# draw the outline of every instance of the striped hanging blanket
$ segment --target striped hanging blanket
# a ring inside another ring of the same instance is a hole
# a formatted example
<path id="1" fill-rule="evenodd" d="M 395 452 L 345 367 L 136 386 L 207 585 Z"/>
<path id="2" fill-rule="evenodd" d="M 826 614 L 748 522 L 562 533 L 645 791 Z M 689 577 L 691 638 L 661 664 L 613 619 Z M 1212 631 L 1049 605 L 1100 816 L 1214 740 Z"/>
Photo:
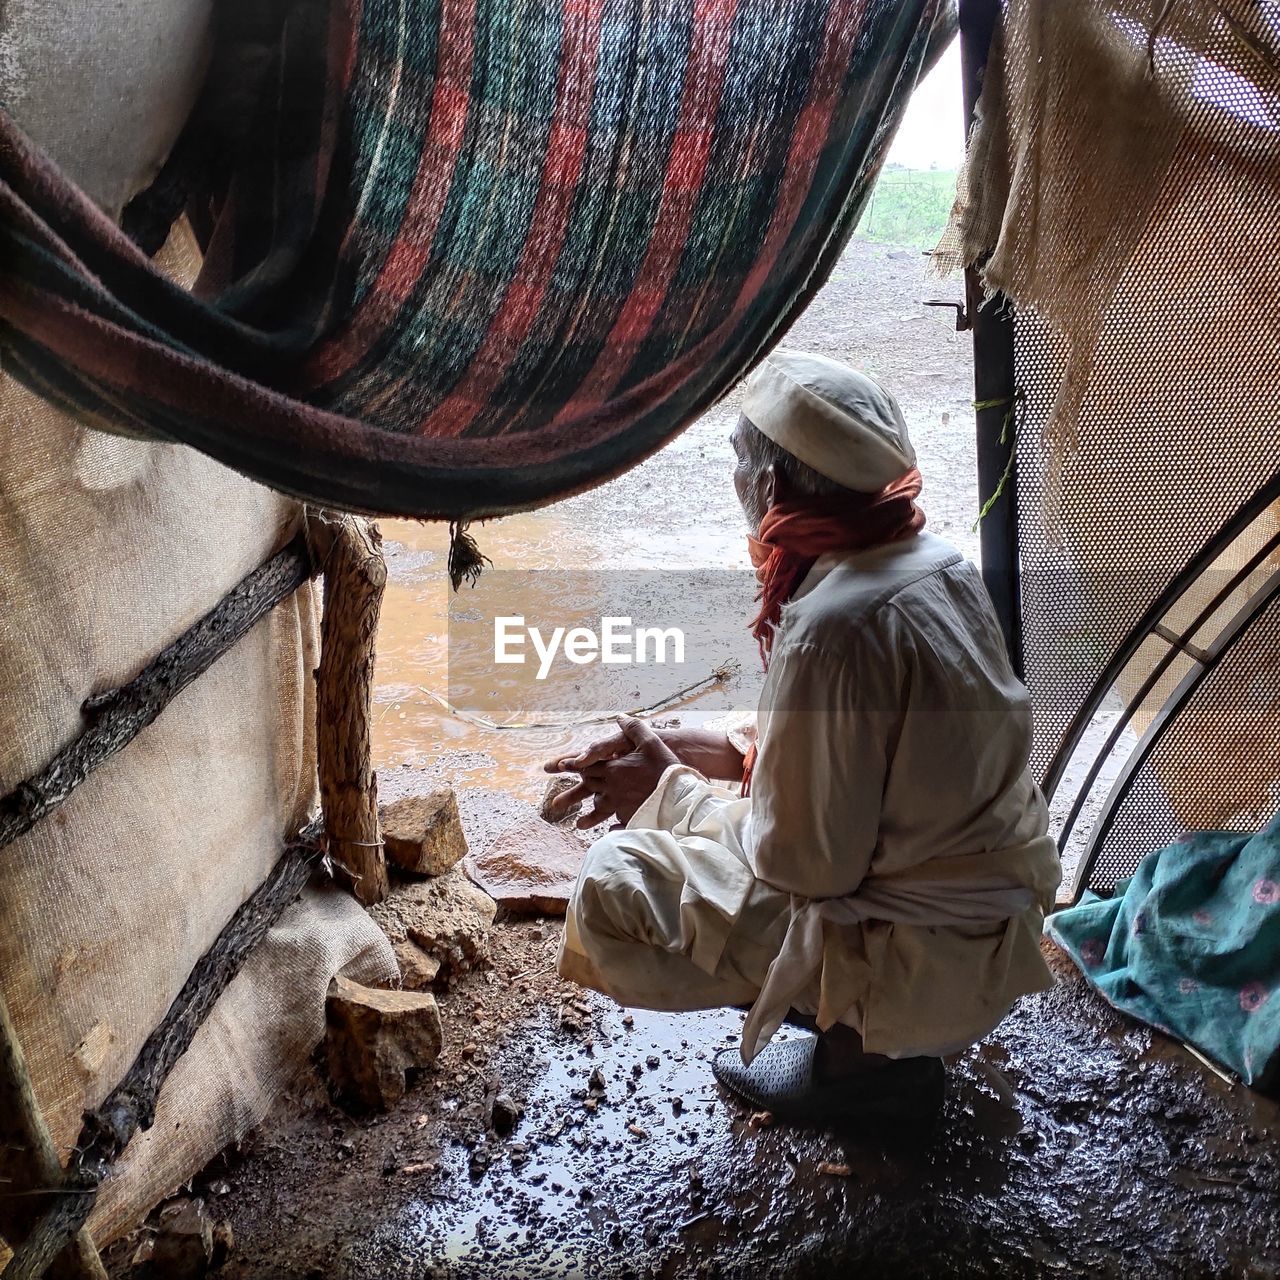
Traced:
<path id="1" fill-rule="evenodd" d="M 211 205 L 203 275 L 191 293 L 165 280 L 142 250 L 68 181 L 0 109 L 0 351 L 6 370 L 49 399 L 108 430 L 184 442 L 263 482 L 307 500 L 369 513 L 464 519 L 523 509 L 600 482 L 643 459 L 722 395 L 776 342 L 830 271 L 855 223 L 904 104 L 947 22 L 944 0 L 321 0 L 292 7 L 256 122 Z"/>

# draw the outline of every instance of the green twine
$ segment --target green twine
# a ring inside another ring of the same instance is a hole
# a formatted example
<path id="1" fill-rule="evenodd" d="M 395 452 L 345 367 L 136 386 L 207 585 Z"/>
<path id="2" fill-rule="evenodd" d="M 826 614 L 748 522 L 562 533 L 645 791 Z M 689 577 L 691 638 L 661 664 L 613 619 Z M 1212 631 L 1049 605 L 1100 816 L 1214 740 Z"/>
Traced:
<path id="1" fill-rule="evenodd" d="M 973 402 L 973 407 L 976 412 L 1007 405 L 1008 409 L 1003 419 L 1000 437 L 1000 444 L 1010 444 L 1008 460 L 995 490 L 982 506 L 970 531 L 977 532 L 982 521 L 1004 494 L 1013 472 L 1016 460 L 1016 435 L 1010 441 L 1010 431 L 1016 419 L 1017 409 L 1026 397 L 1022 389 L 1016 389 L 1013 395 Z"/>

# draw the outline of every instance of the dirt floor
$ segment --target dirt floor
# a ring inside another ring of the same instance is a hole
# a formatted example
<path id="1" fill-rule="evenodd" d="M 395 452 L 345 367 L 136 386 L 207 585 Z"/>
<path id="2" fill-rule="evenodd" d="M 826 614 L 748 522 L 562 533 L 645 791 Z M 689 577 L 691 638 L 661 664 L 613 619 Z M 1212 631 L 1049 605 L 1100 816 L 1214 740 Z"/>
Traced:
<path id="1" fill-rule="evenodd" d="M 944 1118 L 934 1132 L 889 1135 L 799 1131 L 758 1124 L 715 1085 L 708 1064 L 714 1049 L 735 1043 L 741 1015 L 630 1013 L 559 983 L 552 969 L 559 922 L 500 922 L 492 937 L 492 963 L 441 998 L 448 1046 L 438 1065 L 390 1115 L 361 1121 L 333 1108 L 318 1081 L 288 1102 L 239 1152 L 220 1158 L 194 1185 L 216 1219 L 230 1222 L 236 1243 L 224 1277 L 657 1277 L 958 1276 L 1273 1276 L 1280 1273 L 1280 1124 L 1274 1104 L 1219 1080 L 1177 1046 L 1115 1014 L 1066 970 L 1056 990 L 1023 1001 L 994 1035 L 951 1067 Z M 524 1110 L 514 1132 L 500 1138 L 488 1124 L 494 1097 L 506 1094 Z M 128 1275 L 128 1241 L 116 1251 L 116 1276 Z"/>

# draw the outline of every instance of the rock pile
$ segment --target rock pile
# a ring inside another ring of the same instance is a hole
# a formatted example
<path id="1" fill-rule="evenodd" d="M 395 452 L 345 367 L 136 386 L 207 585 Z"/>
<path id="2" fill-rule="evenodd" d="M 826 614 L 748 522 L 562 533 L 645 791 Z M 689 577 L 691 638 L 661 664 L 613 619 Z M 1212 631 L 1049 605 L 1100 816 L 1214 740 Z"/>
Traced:
<path id="1" fill-rule="evenodd" d="M 432 1065 L 441 1051 L 443 1034 L 435 995 L 457 976 L 486 963 L 496 907 L 492 899 L 468 880 L 459 864 L 468 851 L 454 791 L 446 789 L 402 797 L 380 809 L 379 816 L 393 880 L 388 897 L 369 911 L 391 941 L 401 972 L 401 990 L 389 991 L 367 988 L 339 976 L 331 983 L 326 1006 L 326 1060 L 330 1083 L 337 1100 L 361 1110 L 387 1110 L 401 1099 L 413 1074 Z"/>
<path id="2" fill-rule="evenodd" d="M 439 965 L 435 981 L 442 984 L 471 969 L 481 967 L 488 958 L 489 933 L 496 914 L 495 901 L 468 880 L 459 867 L 440 876 L 394 884 L 388 898 L 369 911 L 398 951 L 402 964 L 426 965 L 402 945 L 408 942 Z"/>

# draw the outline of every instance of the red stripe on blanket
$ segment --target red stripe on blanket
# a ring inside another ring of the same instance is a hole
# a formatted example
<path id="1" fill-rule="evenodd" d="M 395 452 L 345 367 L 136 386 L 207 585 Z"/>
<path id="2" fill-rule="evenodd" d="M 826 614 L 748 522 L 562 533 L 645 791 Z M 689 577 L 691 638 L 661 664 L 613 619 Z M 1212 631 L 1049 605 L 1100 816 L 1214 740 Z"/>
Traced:
<path id="1" fill-rule="evenodd" d="M 579 0 L 566 8 L 564 33 L 557 79 L 556 96 L 540 187 L 519 264 L 481 345 L 455 390 L 416 428 L 422 434 L 430 423 L 436 435 L 462 436 L 514 359 L 539 313 L 563 245 L 585 154 L 604 0 Z"/>
<path id="2" fill-rule="evenodd" d="M 341 68 L 334 87 L 334 97 L 339 109 L 341 104 L 346 98 L 354 73 L 359 45 L 359 33 L 363 12 L 363 0 L 344 0 L 332 22 L 332 40 L 331 49 L 334 55 L 330 65 Z"/>
<path id="3" fill-rule="evenodd" d="M 783 247 L 788 241 L 812 184 L 815 170 L 829 138 L 832 118 L 853 43 L 857 40 L 866 8 L 866 0 L 854 10 L 834 6 L 829 10 L 818 65 L 814 74 L 811 100 L 800 114 L 789 148 L 785 172 L 780 188 L 781 198 L 774 209 L 757 261 L 746 277 L 730 312 L 731 321 L 741 317 L 754 305 L 763 286 L 773 273 Z"/>
<path id="4" fill-rule="evenodd" d="M 426 139 L 405 209 L 405 218 L 373 284 L 345 326 L 320 345 L 306 365 L 303 376 L 303 393 L 343 376 L 364 357 L 377 339 L 387 330 L 390 317 L 410 295 L 428 261 L 441 216 L 453 183 L 470 103 L 476 13 L 475 0 L 442 0 L 435 82 Z"/>
<path id="5" fill-rule="evenodd" d="M 855 9 L 831 8 L 823 34 L 823 43 L 811 83 L 812 99 L 802 110 L 792 134 L 784 176 L 780 184 L 781 199 L 776 206 L 756 260 L 722 322 L 695 349 L 715 348 L 756 302 L 761 289 L 771 277 L 810 191 L 817 165 L 828 140 L 840 83 L 866 8 L 865 0 Z M 581 391 L 557 414 L 557 422 L 599 411 L 609 402 L 616 386 L 605 389 L 597 378 L 589 395 Z M 633 335 L 616 340 L 637 342 L 645 334 L 644 311 L 656 311 L 662 300 L 651 292 L 634 296 Z M 665 396 L 659 381 L 648 379 L 634 388 L 638 398 L 652 408 Z M 597 366 L 607 370 L 618 362 L 612 337 Z"/>
<path id="6" fill-rule="evenodd" d="M 651 231 L 646 257 L 593 367 L 569 402 L 562 407 L 552 422 L 558 423 L 606 400 L 628 361 L 619 358 L 619 347 L 633 348 L 649 333 L 685 247 L 698 194 L 705 174 L 711 133 L 717 115 L 729 51 L 737 0 L 697 0 L 694 10 L 690 49 L 685 71 L 680 116 L 668 158 L 660 204 Z"/>

